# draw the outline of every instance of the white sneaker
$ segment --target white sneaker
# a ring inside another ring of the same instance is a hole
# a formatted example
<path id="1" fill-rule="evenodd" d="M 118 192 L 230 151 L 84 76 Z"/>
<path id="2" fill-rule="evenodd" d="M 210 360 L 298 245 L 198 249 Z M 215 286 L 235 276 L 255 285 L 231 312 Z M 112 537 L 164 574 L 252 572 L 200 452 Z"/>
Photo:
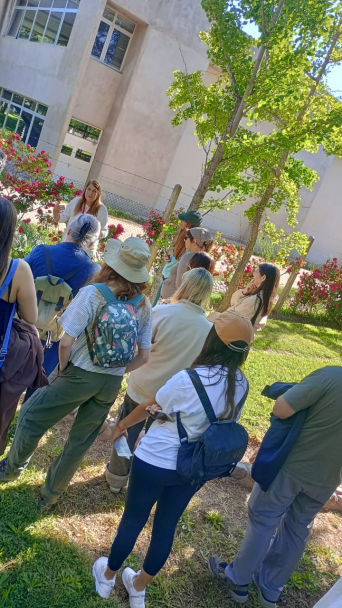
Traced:
<path id="1" fill-rule="evenodd" d="M 145 590 L 140 592 L 135 589 L 133 583 L 134 580 L 139 573 L 140 572 L 136 573 L 133 569 L 127 567 L 123 570 L 122 575 L 122 580 L 125 587 L 129 595 L 130 608 L 145 608 Z"/>
<path id="2" fill-rule="evenodd" d="M 93 565 L 92 573 L 95 580 L 95 587 L 98 594 L 103 598 L 108 598 L 115 585 L 115 576 L 113 580 L 105 579 L 104 572 L 106 571 L 108 564 L 108 557 L 100 557 Z"/>

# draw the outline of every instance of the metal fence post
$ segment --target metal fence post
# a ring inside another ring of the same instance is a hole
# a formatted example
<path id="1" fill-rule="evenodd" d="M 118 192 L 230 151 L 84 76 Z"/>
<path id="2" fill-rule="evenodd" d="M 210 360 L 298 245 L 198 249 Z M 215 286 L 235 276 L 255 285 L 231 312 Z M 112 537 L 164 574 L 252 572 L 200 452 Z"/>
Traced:
<path id="1" fill-rule="evenodd" d="M 284 304 L 295 281 L 297 274 L 297 269 L 293 269 L 273 309 L 272 314 L 275 314 L 279 312 Z M 305 256 L 301 259 L 306 259 L 310 249 L 312 246 L 314 241 L 314 237 L 310 236 L 308 239 L 308 243 L 307 250 Z"/>

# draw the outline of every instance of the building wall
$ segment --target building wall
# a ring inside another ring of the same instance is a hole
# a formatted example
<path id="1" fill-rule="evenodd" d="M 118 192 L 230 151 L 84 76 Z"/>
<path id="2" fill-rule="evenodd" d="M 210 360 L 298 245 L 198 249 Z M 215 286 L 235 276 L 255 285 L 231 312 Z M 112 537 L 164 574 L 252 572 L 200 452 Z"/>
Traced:
<path id="1" fill-rule="evenodd" d="M 57 160 L 72 113 L 73 107 L 88 64 L 91 50 L 105 2 L 105 0 L 97 0 L 95 5 L 94 0 L 82 0 L 77 15 L 67 48 L 47 44 L 30 42 L 26 40 L 5 36 L 14 4 L 14 0 L 7 3 L 7 12 L 3 19 L 0 40 L 0 85 L 45 104 L 49 108 L 47 113 L 38 148 L 43 148 L 50 153 L 53 160 Z"/>

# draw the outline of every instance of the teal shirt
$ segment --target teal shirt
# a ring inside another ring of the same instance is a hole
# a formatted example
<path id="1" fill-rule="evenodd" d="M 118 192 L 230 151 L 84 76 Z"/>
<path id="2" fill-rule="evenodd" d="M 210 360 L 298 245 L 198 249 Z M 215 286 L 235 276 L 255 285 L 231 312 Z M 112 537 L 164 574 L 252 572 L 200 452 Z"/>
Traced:
<path id="1" fill-rule="evenodd" d="M 171 269 L 179 261 L 172 256 L 171 257 L 171 261 L 164 266 L 163 271 L 163 279 L 167 279 L 169 277 Z"/>
<path id="2" fill-rule="evenodd" d="M 305 378 L 297 385 L 284 394 L 285 400 L 295 412 L 308 408 L 307 416 L 302 430 L 283 467 L 285 471 L 300 480 L 324 487 L 337 487 L 342 482 L 342 366 L 328 366 L 315 371 Z"/>

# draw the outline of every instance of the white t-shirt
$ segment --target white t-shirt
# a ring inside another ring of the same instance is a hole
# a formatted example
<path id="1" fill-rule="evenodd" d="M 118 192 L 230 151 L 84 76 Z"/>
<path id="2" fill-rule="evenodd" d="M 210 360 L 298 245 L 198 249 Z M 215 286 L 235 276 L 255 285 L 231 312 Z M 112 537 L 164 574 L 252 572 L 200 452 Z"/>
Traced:
<path id="1" fill-rule="evenodd" d="M 181 421 L 188 435 L 188 440 L 196 440 L 203 434 L 210 424 L 196 391 L 187 372 L 182 370 L 171 378 L 156 394 L 156 400 L 163 410 L 174 418 L 174 422 L 167 422 L 160 424 L 157 420 L 153 423 L 148 432 L 140 441 L 135 453 L 138 458 L 152 465 L 169 470 L 177 470 L 177 459 L 180 443 L 176 420 L 176 413 L 180 411 Z M 208 376 L 209 372 L 208 368 L 201 367 L 196 369 L 203 383 L 216 415 L 220 415 L 225 408 L 226 375 L 221 375 L 219 366 L 210 370 L 210 379 Z M 238 369 L 236 379 L 235 405 L 237 405 L 247 390 L 247 381 L 242 372 Z"/>
<path id="2" fill-rule="evenodd" d="M 94 241 L 92 247 L 85 247 L 85 249 L 90 257 L 91 257 L 96 253 L 99 241 L 99 238 L 107 237 L 108 231 L 108 214 L 107 207 L 103 204 L 101 204 L 98 210 L 96 217 L 100 224 L 101 228 L 100 232 L 98 236 Z M 61 211 L 59 222 L 67 224 L 62 237 L 62 241 L 66 241 L 68 227 L 72 221 L 82 214 L 80 213 L 75 214 L 75 208 L 79 201 L 81 197 L 76 197 L 71 200 L 62 213 Z M 85 208 L 84 213 L 88 213 L 89 208 L 86 204 Z"/>
<path id="3" fill-rule="evenodd" d="M 76 366 L 91 372 L 122 376 L 125 372 L 126 367 L 108 368 L 97 366 L 93 364 L 89 353 L 85 331 L 97 317 L 101 309 L 106 305 L 106 301 L 98 289 L 93 285 L 89 285 L 80 289 L 76 296 L 69 305 L 59 320 L 64 330 L 72 337 L 77 338 L 71 349 L 70 361 Z M 137 346 L 143 349 L 151 349 L 152 320 L 152 309 L 149 301 L 146 297 L 146 304 L 138 308 L 138 314 L 139 324 L 138 331 Z"/>

